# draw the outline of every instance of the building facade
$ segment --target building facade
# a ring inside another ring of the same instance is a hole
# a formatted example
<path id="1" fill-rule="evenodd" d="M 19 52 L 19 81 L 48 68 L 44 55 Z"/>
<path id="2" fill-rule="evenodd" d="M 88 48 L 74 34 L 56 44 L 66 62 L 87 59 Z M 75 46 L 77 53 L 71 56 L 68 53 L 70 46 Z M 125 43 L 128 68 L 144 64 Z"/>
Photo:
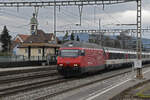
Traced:
<path id="1" fill-rule="evenodd" d="M 59 47 L 61 46 L 57 44 L 57 39 L 54 43 L 54 38 L 55 38 L 53 34 L 49 34 L 43 33 L 45 32 L 41 30 L 37 30 L 37 34 L 32 34 L 29 38 L 28 36 L 27 40 L 20 44 L 18 48 L 19 48 L 19 52 L 20 54 L 18 55 L 22 55 L 29 58 L 34 57 L 46 57 L 48 55 L 56 55 Z"/>
<path id="2" fill-rule="evenodd" d="M 26 57 L 30 59 L 33 57 L 46 57 L 48 55 L 56 55 L 59 47 L 61 46 L 59 45 L 58 44 L 58 40 L 54 34 L 52 33 L 46 33 L 42 30 L 38 30 L 38 22 L 35 16 L 35 14 L 33 14 L 33 16 L 30 21 L 30 35 L 31 36 L 27 37 L 27 39 L 19 44 L 18 49 L 19 49 L 18 53 L 20 53 L 17 55 L 21 55 Z"/>

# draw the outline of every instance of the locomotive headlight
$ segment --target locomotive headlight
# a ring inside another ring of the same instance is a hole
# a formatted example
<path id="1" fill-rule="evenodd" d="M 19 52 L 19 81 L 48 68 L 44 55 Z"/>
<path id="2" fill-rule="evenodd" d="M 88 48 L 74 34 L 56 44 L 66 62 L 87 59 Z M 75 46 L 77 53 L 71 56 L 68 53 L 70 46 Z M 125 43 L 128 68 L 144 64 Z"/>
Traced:
<path id="1" fill-rule="evenodd" d="M 63 64 L 59 64 L 59 66 L 63 66 Z"/>
<path id="2" fill-rule="evenodd" d="M 77 65 L 79 64 L 74 64 L 75 67 L 79 66 Z"/>

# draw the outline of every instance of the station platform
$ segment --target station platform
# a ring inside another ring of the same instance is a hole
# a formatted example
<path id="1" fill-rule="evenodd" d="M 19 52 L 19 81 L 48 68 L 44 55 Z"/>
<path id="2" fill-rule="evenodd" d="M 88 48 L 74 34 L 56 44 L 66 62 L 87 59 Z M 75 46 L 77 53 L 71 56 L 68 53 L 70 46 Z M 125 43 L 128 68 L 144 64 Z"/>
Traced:
<path id="1" fill-rule="evenodd" d="M 150 80 L 150 67 L 148 68 L 143 68 L 143 74 L 144 78 L 139 80 L 140 79 L 136 79 L 135 74 L 136 76 L 136 72 L 135 71 L 133 75 L 131 75 L 132 73 L 129 74 L 124 76 L 124 77 L 116 79 L 110 79 L 109 81 L 105 82 L 103 82 L 97 83 L 92 86 L 87 87 L 80 89 L 77 90 L 69 94 L 68 96 L 64 95 L 64 98 L 60 100 L 70 100 L 70 98 L 72 98 L 71 100 L 125 100 L 123 99 L 111 99 L 114 97 L 118 95 L 127 89 L 128 89 L 135 86 L 136 85 Z M 142 100 L 141 98 L 140 100 Z"/>
<path id="2" fill-rule="evenodd" d="M 47 68 L 56 69 L 56 66 L 54 65 L 48 65 L 50 66 L 46 65 L 48 66 L 31 66 L 23 67 L 19 67 L 5 68 L 0 68 L 0 73 L 4 72 L 17 71 L 27 70 L 36 69 L 40 69 Z"/>
<path id="3" fill-rule="evenodd" d="M 112 98 L 116 96 L 116 97 L 121 93 L 126 90 L 135 86 L 139 84 L 145 83 L 145 82 L 150 80 L 150 69 L 146 71 L 143 71 L 144 77 L 143 79 L 130 78 L 115 85 L 107 89 L 100 93 L 96 94 L 92 96 L 85 100 L 124 100 L 123 98 L 121 99 L 118 97 L 118 99 L 115 98 L 115 99 Z M 136 99 L 139 100 L 143 100 L 141 99 Z"/>

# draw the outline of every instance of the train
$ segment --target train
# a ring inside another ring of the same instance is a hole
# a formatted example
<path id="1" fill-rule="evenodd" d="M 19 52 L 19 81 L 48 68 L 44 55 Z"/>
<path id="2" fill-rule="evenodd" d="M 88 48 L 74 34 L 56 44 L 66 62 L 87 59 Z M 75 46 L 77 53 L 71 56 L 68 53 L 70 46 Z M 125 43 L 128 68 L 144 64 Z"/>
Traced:
<path id="1" fill-rule="evenodd" d="M 132 50 L 128 50 L 124 49 L 114 48 L 104 47 L 97 44 L 92 43 L 88 43 L 76 41 L 70 41 L 65 43 L 59 48 L 59 50 L 57 60 L 57 69 L 60 74 L 64 76 L 73 76 L 80 75 L 84 73 L 95 72 L 100 71 L 104 69 L 113 69 L 117 67 L 125 67 L 122 65 L 127 65 L 131 66 L 135 60 L 136 58 L 136 51 Z M 150 53 L 148 52 L 142 52 L 142 63 L 148 63 L 150 60 Z"/>

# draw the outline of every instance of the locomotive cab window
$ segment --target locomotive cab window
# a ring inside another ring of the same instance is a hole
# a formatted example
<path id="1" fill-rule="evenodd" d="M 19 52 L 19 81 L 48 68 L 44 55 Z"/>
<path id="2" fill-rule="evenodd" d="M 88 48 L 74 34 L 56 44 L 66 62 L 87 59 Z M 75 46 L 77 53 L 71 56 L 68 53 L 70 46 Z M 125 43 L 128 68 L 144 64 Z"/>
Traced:
<path id="1" fill-rule="evenodd" d="M 62 57 L 75 57 L 79 56 L 79 51 L 81 50 L 73 49 L 63 49 L 65 50 L 60 50 L 59 56 L 60 55 Z"/>

